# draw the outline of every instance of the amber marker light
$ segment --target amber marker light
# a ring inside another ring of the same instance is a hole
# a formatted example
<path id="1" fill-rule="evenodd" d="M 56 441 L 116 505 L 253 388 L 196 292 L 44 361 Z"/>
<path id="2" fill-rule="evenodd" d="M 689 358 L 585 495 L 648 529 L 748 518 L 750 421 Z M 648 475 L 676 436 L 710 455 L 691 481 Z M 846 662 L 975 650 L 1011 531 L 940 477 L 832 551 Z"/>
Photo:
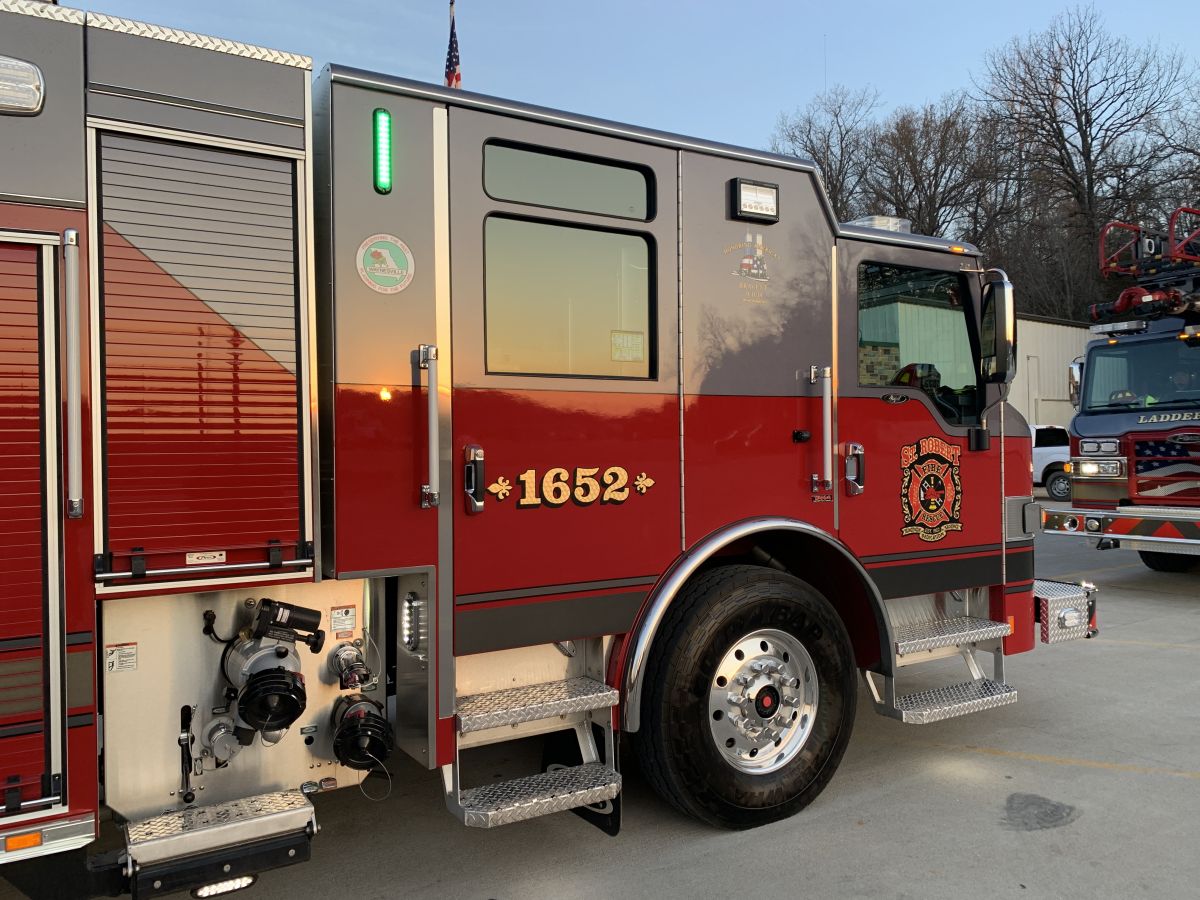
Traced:
<path id="1" fill-rule="evenodd" d="M 5 838 L 5 848 L 6 852 L 12 852 L 34 848 L 38 847 L 42 845 L 42 835 L 41 831 L 32 832 L 10 836 Z"/>
<path id="2" fill-rule="evenodd" d="M 949 252 L 961 254 L 966 252 L 966 248 L 958 245 L 953 246 L 949 247 Z"/>
<path id="3" fill-rule="evenodd" d="M 379 391 L 379 396 L 382 401 L 390 401 L 392 398 L 392 393 L 389 388 L 385 387 Z"/>

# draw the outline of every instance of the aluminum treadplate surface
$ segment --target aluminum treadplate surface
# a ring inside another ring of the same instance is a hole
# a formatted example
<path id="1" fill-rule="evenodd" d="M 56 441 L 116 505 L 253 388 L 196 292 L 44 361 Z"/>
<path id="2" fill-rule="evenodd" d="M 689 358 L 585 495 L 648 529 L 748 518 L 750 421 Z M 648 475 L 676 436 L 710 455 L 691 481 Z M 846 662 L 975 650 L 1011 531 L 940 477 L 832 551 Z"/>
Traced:
<path id="1" fill-rule="evenodd" d="M 488 828 L 614 799 L 620 791 L 621 775 L 603 763 L 588 763 L 578 766 L 558 769 L 512 780 L 487 785 L 462 791 L 461 800 L 464 825 Z"/>
<path id="2" fill-rule="evenodd" d="M 905 723 L 927 724 L 958 716 L 979 712 L 1016 702 L 1017 690 L 1009 685 L 984 678 L 962 683 L 896 697 L 896 707 Z"/>
<path id="3" fill-rule="evenodd" d="M 496 727 L 546 719 L 566 714 L 610 707 L 617 704 L 619 697 L 617 690 L 588 677 L 577 677 L 562 681 L 545 683 L 462 697 L 457 700 L 459 731 L 464 734 Z"/>
<path id="4" fill-rule="evenodd" d="M 973 617 L 954 617 L 910 625 L 894 626 L 896 654 L 900 656 L 949 646 L 953 646 L 1005 637 L 1011 633 L 1011 625 Z"/>
<path id="5" fill-rule="evenodd" d="M 1070 601 L 1074 600 L 1086 603 L 1090 592 L 1078 583 L 1061 582 L 1038 579 L 1034 581 L 1034 597 L 1055 601 Z"/>
<path id="6" fill-rule="evenodd" d="M 313 805 L 299 790 L 263 794 L 212 805 L 186 808 L 128 824 L 126 831 L 127 848 L 132 859 L 142 865 L 305 830 L 316 823 Z"/>

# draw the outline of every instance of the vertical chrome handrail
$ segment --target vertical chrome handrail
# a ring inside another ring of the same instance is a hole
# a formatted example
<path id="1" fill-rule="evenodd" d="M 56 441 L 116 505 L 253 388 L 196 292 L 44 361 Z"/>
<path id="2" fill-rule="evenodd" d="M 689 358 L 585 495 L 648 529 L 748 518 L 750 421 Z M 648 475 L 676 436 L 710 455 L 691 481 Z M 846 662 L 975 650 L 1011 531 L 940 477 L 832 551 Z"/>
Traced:
<path id="1" fill-rule="evenodd" d="M 81 396 L 79 257 L 79 237 L 76 229 L 66 229 L 63 234 L 63 300 L 65 307 L 66 373 L 67 488 L 66 506 L 68 518 L 81 518 L 83 513 Z"/>
<path id="2" fill-rule="evenodd" d="M 810 384 L 815 384 L 819 379 L 822 383 L 822 472 L 812 474 L 812 489 L 814 493 L 832 491 L 833 477 L 833 421 L 832 370 L 830 366 L 821 367 L 814 365 L 810 367 Z"/>
<path id="3" fill-rule="evenodd" d="M 418 347 L 420 368 L 428 370 L 428 482 L 422 485 L 421 494 L 421 508 L 438 507 L 440 495 L 440 464 L 438 378 L 437 365 L 438 353 L 436 345 L 423 344 Z"/>

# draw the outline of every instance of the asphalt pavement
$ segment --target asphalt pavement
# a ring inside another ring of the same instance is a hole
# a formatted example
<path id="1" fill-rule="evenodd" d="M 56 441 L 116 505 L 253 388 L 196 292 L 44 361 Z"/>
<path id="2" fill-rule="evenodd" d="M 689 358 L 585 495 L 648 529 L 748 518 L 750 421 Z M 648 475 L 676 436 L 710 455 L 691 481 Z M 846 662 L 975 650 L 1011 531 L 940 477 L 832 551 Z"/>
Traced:
<path id="1" fill-rule="evenodd" d="M 315 798 L 322 832 L 314 842 L 311 863 L 265 874 L 245 900 L 448 898 L 527 900 L 605 897 L 804 897 L 939 898 L 986 897 L 1200 898 L 1200 695 L 1195 688 L 1200 660 L 1200 576 L 1152 573 L 1130 551 L 1094 551 L 1072 538 L 1038 537 L 1038 577 L 1094 581 L 1099 587 L 1101 635 L 1093 640 L 1046 646 L 1007 659 L 1007 680 L 1020 691 L 1016 705 L 926 726 L 907 725 L 876 715 L 864 691 L 848 752 L 831 784 L 815 802 L 794 818 L 751 831 L 721 832 L 684 818 L 659 799 L 639 775 L 633 758 L 625 760 L 624 827 L 613 839 L 573 815 L 563 814 L 486 831 L 465 828 L 446 812 L 437 776 L 401 759 L 394 764 L 390 796 L 375 802 L 351 788 Z M 497 777 L 534 770 L 539 749 L 528 742 L 492 748 L 489 763 Z M 0 878 L 0 897 L 67 896 L 24 877 L 22 894 Z M 388 790 L 387 782 L 373 777 L 363 787 L 375 796 Z"/>

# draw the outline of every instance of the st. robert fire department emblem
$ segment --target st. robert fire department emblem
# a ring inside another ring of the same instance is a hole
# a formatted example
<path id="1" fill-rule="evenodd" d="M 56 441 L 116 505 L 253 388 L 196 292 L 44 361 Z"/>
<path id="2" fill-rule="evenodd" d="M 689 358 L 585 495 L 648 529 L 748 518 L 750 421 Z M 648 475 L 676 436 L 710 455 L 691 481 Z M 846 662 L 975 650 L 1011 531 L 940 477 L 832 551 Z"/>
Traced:
<path id="1" fill-rule="evenodd" d="M 936 437 L 927 437 L 913 444 L 903 446 L 901 450 L 902 479 L 901 500 L 903 519 L 902 536 L 917 535 L 922 541 L 933 542 L 942 540 L 948 532 L 962 530 L 960 519 L 961 496 L 960 463 L 961 448 Z"/>

